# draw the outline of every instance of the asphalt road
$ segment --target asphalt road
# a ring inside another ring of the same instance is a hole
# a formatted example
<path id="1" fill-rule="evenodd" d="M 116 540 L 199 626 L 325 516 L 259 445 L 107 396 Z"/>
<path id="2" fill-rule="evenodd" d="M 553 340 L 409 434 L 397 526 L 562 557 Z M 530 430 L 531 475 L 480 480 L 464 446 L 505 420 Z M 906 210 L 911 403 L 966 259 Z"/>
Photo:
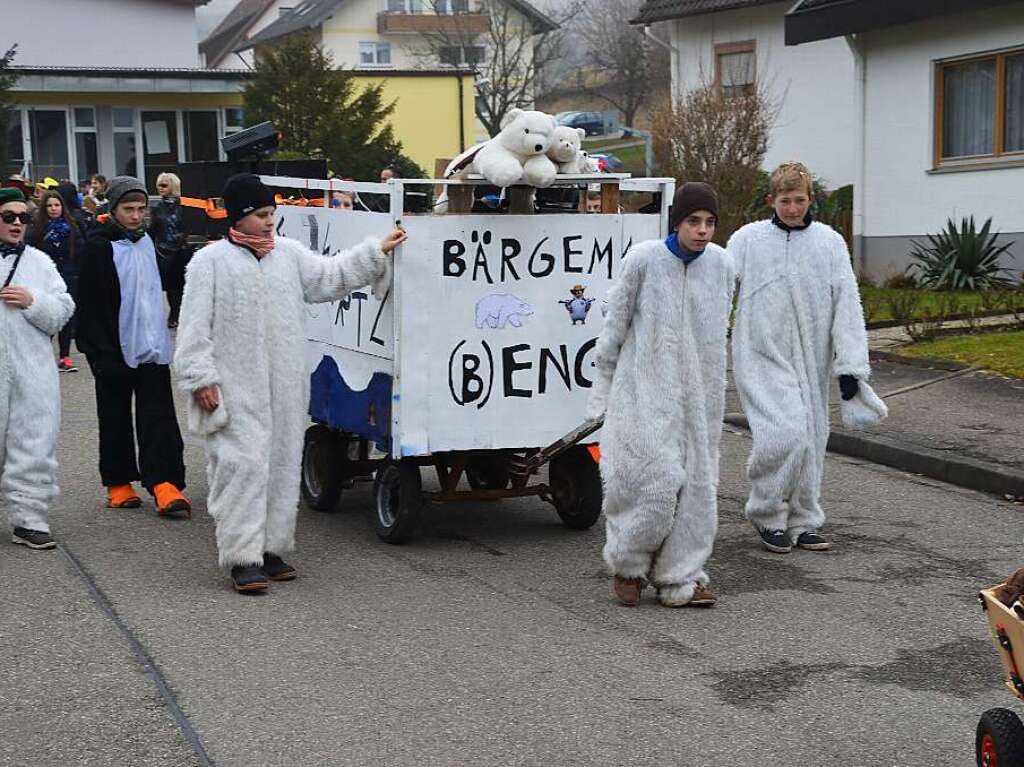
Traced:
<path id="1" fill-rule="evenodd" d="M 649 598 L 636 610 L 615 606 L 600 558 L 602 527 L 580 534 L 562 527 L 553 511 L 537 499 L 433 508 L 420 539 L 399 548 L 378 542 L 372 531 L 370 484 L 348 491 L 337 514 L 300 511 L 295 564 L 301 576 L 257 598 L 235 595 L 216 563 L 212 521 L 205 513 L 203 455 L 194 443 L 188 444 L 189 491 L 198 506 L 192 521 L 161 520 L 148 500 L 142 510 L 105 510 L 96 468 L 95 410 L 89 373 L 63 376 L 65 416 L 60 450 L 62 495 L 51 518 L 64 550 L 38 553 L 0 540 L 0 765 L 19 767 L 82 765 L 574 765 L 771 766 L 971 765 L 976 719 L 990 706 L 1018 707 L 1007 692 L 975 593 L 1022 565 L 1022 506 L 837 456 L 828 458 L 825 504 L 837 550 L 774 555 L 761 550 L 741 515 L 748 436 L 728 429 L 723 441 L 720 536 L 710 570 L 720 604 L 712 610 L 665 610 Z"/>

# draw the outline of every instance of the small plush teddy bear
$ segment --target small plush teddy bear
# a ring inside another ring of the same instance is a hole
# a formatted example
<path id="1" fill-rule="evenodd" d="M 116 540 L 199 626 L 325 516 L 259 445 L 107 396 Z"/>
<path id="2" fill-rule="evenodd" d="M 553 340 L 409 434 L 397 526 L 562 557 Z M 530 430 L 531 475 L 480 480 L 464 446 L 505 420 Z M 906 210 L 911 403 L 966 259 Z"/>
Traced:
<path id="1" fill-rule="evenodd" d="M 598 172 L 598 166 L 580 146 L 587 133 L 583 129 L 564 126 L 559 126 L 555 128 L 547 155 L 558 167 L 558 174 L 585 174 Z"/>
<path id="2" fill-rule="evenodd" d="M 488 141 L 474 147 L 455 158 L 445 171 L 445 178 L 463 178 L 471 173 L 478 173 L 496 186 L 505 187 L 520 183 L 542 188 L 552 185 L 557 174 L 557 168 L 546 155 L 556 124 L 553 117 L 542 112 L 515 108 L 508 112 L 504 126 L 498 135 Z"/>

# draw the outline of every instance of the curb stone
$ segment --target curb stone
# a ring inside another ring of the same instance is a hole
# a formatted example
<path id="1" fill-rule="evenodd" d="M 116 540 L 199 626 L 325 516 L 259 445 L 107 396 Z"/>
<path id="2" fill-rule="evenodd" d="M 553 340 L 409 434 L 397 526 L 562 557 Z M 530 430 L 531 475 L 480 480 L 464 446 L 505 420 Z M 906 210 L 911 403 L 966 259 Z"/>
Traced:
<path id="1" fill-rule="evenodd" d="M 1024 498 L 1024 474 L 963 456 L 952 457 L 944 451 L 920 447 L 910 448 L 894 440 L 877 435 L 868 436 L 840 429 L 831 429 L 827 449 L 835 453 L 861 458 L 910 473 L 922 475 L 962 487 L 1013 498 Z M 730 425 L 749 430 L 748 418 L 738 413 L 728 413 L 723 420 Z"/>

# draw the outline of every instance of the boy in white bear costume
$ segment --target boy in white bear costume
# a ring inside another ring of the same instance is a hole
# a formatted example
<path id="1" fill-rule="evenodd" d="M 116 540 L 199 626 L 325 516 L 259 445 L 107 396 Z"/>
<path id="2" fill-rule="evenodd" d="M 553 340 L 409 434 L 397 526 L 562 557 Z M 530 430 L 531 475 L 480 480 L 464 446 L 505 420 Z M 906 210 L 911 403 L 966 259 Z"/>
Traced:
<path id="1" fill-rule="evenodd" d="M 740 398 L 754 439 L 747 469 L 752 488 L 744 511 L 768 550 L 786 554 L 795 546 L 810 550 L 827 550 L 832 544 L 818 532 L 826 519 L 819 502 L 829 425 L 829 383 L 833 375 L 839 379 L 845 413 L 856 406 L 867 415 L 860 420 L 877 420 L 887 413 L 866 382 L 870 374 L 866 333 L 858 288 L 844 239 L 827 225 L 812 221 L 809 212 L 814 190 L 809 170 L 798 162 L 780 165 L 771 175 L 768 202 L 776 209 L 773 219 L 748 224 L 735 233 L 728 244 L 741 286 L 732 343 L 734 373 Z"/>
<path id="2" fill-rule="evenodd" d="M 60 421 L 60 393 L 57 369 L 53 362 L 51 338 L 66 324 L 74 310 L 74 304 L 50 256 L 22 242 L 30 219 L 24 195 L 19 189 L 0 188 L 0 438 L 0 505 L 5 506 L 13 531 L 13 542 L 35 549 L 51 549 L 56 546 L 48 525 L 48 508 L 58 492 L 55 451 Z"/>
<path id="3" fill-rule="evenodd" d="M 230 567 L 234 588 L 240 592 L 264 591 L 268 580 L 292 580 L 297 572 L 280 557 L 293 549 L 299 490 L 299 470 L 308 405 L 310 382 L 304 359 L 305 335 L 304 329 L 305 303 L 334 301 L 372 282 L 379 290 L 390 275 L 390 253 L 406 236 L 396 228 L 381 241 L 371 237 L 352 249 L 328 257 L 318 256 L 293 239 L 274 237 L 274 195 L 254 174 L 239 174 L 228 180 L 223 195 L 232 226 L 228 237 L 201 250 L 189 264 L 174 362 L 180 385 L 189 395 L 189 428 L 203 436 L 208 460 L 208 511 L 215 518 L 220 565 Z"/>
<path id="4" fill-rule="evenodd" d="M 636 605 L 648 580 L 657 588 L 659 601 L 666 606 L 711 606 L 715 602 L 704 567 L 711 553 L 717 529 L 716 495 L 726 376 L 726 336 L 735 276 L 731 260 L 724 249 L 710 242 L 717 221 L 718 197 L 707 183 L 684 183 L 673 201 L 669 238 L 635 244 L 622 263 L 620 275 L 610 291 L 608 309 L 596 350 L 596 373 L 587 413 L 589 419 L 604 417 L 601 466 L 607 538 L 603 556 L 614 576 L 614 592 L 622 604 Z"/>

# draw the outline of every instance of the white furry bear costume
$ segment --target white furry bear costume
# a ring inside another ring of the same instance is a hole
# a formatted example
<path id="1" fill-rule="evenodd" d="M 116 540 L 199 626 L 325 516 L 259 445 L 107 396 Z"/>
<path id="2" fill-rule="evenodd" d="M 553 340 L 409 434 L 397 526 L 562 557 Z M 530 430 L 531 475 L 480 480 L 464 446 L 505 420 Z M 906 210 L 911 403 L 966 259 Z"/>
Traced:
<path id="1" fill-rule="evenodd" d="M 596 376 L 588 408 L 588 418 L 604 416 L 601 465 L 607 534 L 603 555 L 613 573 L 624 578 L 650 578 L 665 597 L 682 602 L 688 601 L 696 584 L 709 582 L 703 567 L 710 555 L 717 529 L 718 452 L 724 411 L 726 364 L 726 335 L 735 277 L 731 260 L 725 250 L 712 244 L 688 266 L 661 241 L 648 241 L 633 246 L 623 262 L 621 274 L 610 291 L 608 309 L 596 350 Z"/>
<path id="2" fill-rule="evenodd" d="M 0 441 L 0 502 L 5 506 L 12 526 L 48 533 L 48 507 L 59 492 L 56 476 L 57 465 L 55 452 L 60 423 L 61 396 L 51 339 L 67 322 L 74 312 L 74 303 L 51 258 L 36 248 L 26 245 L 10 285 L 27 288 L 33 295 L 32 304 L 24 310 L 0 302 L 0 435 L 6 435 Z M 0 257 L 0 286 L 7 278 L 17 257 L 13 254 Z"/>
<path id="3" fill-rule="evenodd" d="M 174 365 L 181 388 L 189 394 L 189 427 L 203 436 L 208 460 L 208 510 L 216 521 L 219 562 L 224 566 L 262 564 L 264 551 L 281 555 L 293 550 L 303 437 L 307 425 L 310 381 L 304 358 L 304 304 L 335 300 L 389 275 L 390 258 L 381 251 L 379 239 L 369 238 L 354 248 L 329 257 L 318 256 L 293 239 L 277 237 L 272 251 L 261 259 L 225 239 L 201 249 L 188 266 Z M 220 406 L 210 414 L 202 410 L 192 396 L 194 391 L 213 384 L 220 390 Z"/>
<path id="4" fill-rule="evenodd" d="M 739 395 L 752 432 L 753 443 L 747 469 L 753 487 L 745 509 L 745 516 L 759 529 L 787 531 L 793 542 L 802 532 L 819 529 L 825 518 L 819 502 L 829 425 L 829 380 L 845 374 L 857 377 L 863 389 L 870 374 L 867 339 L 858 288 L 844 239 L 829 226 L 816 222 L 804 229 L 786 231 L 769 220 L 745 225 L 733 235 L 727 246 L 735 261 L 741 292 L 732 342 L 734 372 Z"/>

